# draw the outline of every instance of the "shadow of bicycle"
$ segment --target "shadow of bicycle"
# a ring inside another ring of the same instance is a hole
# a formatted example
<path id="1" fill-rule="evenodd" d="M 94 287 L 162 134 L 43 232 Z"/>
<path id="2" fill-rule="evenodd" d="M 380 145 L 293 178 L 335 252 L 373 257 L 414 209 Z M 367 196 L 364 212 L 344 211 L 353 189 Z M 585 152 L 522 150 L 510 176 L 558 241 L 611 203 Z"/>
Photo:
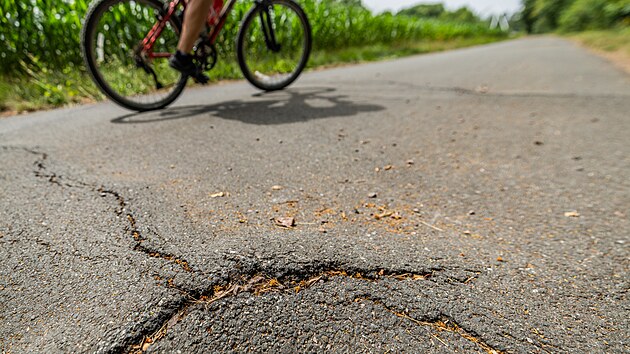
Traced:
<path id="1" fill-rule="evenodd" d="M 173 107 L 158 111 L 129 114 L 113 119 L 111 123 L 124 124 L 153 123 L 195 117 L 205 114 L 223 119 L 236 120 L 249 124 L 266 125 L 284 124 L 325 118 L 354 116 L 360 113 L 382 111 L 384 107 L 379 105 L 353 102 L 346 96 L 335 94 L 336 89 L 332 88 L 299 88 L 253 95 L 251 98 L 243 100 L 234 100 L 211 105 L 201 105 Z"/>

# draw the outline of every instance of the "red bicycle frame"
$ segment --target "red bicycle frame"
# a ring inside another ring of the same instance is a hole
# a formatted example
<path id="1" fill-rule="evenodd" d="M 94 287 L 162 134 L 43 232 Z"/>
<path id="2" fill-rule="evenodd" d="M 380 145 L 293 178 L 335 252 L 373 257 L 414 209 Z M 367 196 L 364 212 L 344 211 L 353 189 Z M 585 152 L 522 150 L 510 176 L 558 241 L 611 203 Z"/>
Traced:
<path id="1" fill-rule="evenodd" d="M 172 0 L 165 15 L 155 24 L 143 40 L 142 45 L 143 51 L 147 54 L 148 58 L 169 58 L 173 53 L 154 53 L 153 49 L 155 42 L 170 19 L 174 15 L 178 5 L 182 4 L 184 13 L 187 5 L 185 0 Z M 211 28 L 208 39 L 211 44 L 214 44 L 227 19 L 228 15 L 231 11 L 237 0 L 228 0 L 224 6 L 219 16 L 219 21 L 213 26 L 210 21 L 210 19 L 207 20 L 208 27 Z"/>

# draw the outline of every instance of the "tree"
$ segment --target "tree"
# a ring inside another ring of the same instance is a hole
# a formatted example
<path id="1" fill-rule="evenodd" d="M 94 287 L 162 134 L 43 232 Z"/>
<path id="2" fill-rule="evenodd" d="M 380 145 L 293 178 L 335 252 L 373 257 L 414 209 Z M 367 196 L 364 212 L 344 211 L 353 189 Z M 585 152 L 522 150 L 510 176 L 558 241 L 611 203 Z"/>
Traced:
<path id="1" fill-rule="evenodd" d="M 398 15 L 402 15 L 414 17 L 429 18 L 437 18 L 441 16 L 445 11 L 444 5 L 440 3 L 438 4 L 422 4 L 418 5 L 408 8 L 402 10 L 398 12 Z"/>
<path id="2" fill-rule="evenodd" d="M 534 5 L 533 14 L 534 19 L 533 28 L 533 32 L 540 33 L 552 31 L 557 29 L 561 15 L 573 2 L 575 0 L 536 0 Z"/>
<path id="3" fill-rule="evenodd" d="M 357 7 L 365 8 L 364 7 L 361 0 L 334 0 L 337 2 L 343 5 Z"/>
<path id="4" fill-rule="evenodd" d="M 608 16 L 605 10 L 608 0 L 576 0 L 563 12 L 559 20 L 559 28 L 564 31 L 580 31 L 590 29 L 602 29 L 611 27 L 614 20 Z"/>
<path id="5" fill-rule="evenodd" d="M 444 12 L 440 15 L 440 19 L 454 22 L 469 23 L 473 23 L 481 21 L 468 7 L 462 7 L 454 11 L 448 11 Z"/>
<path id="6" fill-rule="evenodd" d="M 592 29 L 605 29 L 623 25 L 630 25 L 630 0 L 522 0 L 523 8 L 514 18 L 518 20 L 516 28 L 523 28 L 529 33 L 540 33 L 558 30 L 567 31 L 578 31 Z"/>
<path id="7" fill-rule="evenodd" d="M 630 26 L 630 0 L 613 0 L 608 3 L 605 8 L 605 12 L 615 24 L 619 24 L 623 25 Z"/>
<path id="8" fill-rule="evenodd" d="M 523 9 L 517 17 L 518 19 L 517 24 L 522 25 L 527 33 L 533 33 L 535 19 L 534 16 L 534 11 L 536 0 L 523 0 Z"/>

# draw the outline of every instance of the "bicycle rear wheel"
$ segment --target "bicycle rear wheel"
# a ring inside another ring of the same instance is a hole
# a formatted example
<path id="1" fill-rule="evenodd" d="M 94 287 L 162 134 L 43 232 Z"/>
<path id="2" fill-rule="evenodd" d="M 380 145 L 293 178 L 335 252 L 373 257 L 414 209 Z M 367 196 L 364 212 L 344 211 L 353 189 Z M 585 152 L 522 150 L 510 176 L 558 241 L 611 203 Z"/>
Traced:
<path id="1" fill-rule="evenodd" d="M 242 23 L 237 39 L 237 52 L 239 65 L 246 79 L 255 86 L 266 91 L 280 90 L 291 84 L 299 76 L 306 65 L 310 54 L 312 43 L 311 27 L 304 12 L 298 4 L 292 0 L 262 0 L 249 11 Z"/>
<path id="2" fill-rule="evenodd" d="M 133 110 L 144 111 L 163 108 L 171 103 L 180 95 L 186 84 L 188 78 L 168 66 L 168 54 L 176 51 L 181 25 L 176 15 L 171 17 L 153 46 L 153 53 L 162 55 L 155 56 L 145 50 L 142 42 L 151 30 L 165 15 L 164 5 L 159 0 L 103 0 L 93 3 L 88 12 L 81 36 L 83 55 L 88 69 L 97 86 L 111 99 L 120 105 Z"/>

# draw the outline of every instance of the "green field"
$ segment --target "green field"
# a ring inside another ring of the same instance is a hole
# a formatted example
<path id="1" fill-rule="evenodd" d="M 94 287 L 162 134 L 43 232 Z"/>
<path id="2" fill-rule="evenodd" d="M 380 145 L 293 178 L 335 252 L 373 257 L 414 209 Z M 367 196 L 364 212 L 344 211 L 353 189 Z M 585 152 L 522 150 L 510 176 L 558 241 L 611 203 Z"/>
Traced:
<path id="1" fill-rule="evenodd" d="M 80 29 L 89 3 L 85 0 L 34 0 L 26 1 L 0 0 L 1 7 L 0 26 L 0 39 L 3 43 L 0 49 L 0 110 L 14 112 L 27 111 L 103 99 L 103 97 L 87 77 L 80 53 Z M 307 13 L 313 29 L 313 52 L 309 67 L 327 66 L 345 62 L 361 62 L 485 43 L 507 38 L 507 34 L 489 29 L 487 23 L 480 20 L 464 22 L 433 18 L 420 18 L 386 13 L 377 16 L 352 1 L 331 0 L 299 0 Z M 218 42 L 219 64 L 210 74 L 213 80 L 242 78 L 235 60 L 234 44 L 239 22 L 252 3 L 242 1 L 237 4 Z"/>

